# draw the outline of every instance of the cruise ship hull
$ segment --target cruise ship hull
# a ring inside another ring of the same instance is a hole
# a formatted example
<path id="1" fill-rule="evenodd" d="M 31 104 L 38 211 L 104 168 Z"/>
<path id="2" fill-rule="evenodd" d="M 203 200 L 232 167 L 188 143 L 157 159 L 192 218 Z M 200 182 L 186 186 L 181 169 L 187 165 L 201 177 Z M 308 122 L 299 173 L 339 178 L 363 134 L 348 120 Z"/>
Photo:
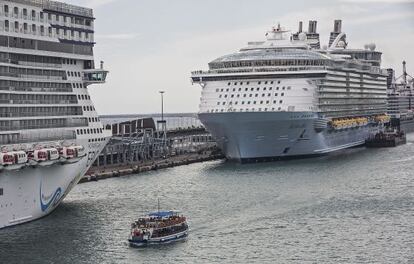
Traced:
<path id="1" fill-rule="evenodd" d="M 379 130 L 379 126 L 367 126 L 336 130 L 327 129 L 319 130 L 315 129 L 315 124 L 318 119 L 317 113 L 307 112 L 229 112 L 225 113 L 199 113 L 200 120 L 216 139 L 218 144 L 228 159 L 238 161 L 243 163 L 248 162 L 269 161 L 274 160 L 321 155 L 347 148 L 363 145 L 368 136 L 375 133 Z"/>
<path id="2" fill-rule="evenodd" d="M 20 224 L 35 220 L 50 214 L 61 202 L 79 181 L 83 176 L 92 164 L 96 157 L 86 156 L 76 163 L 68 164 L 57 163 L 49 166 L 40 166 L 26 167 L 19 170 L 10 171 L 4 170 L 0 172 L 0 186 L 4 186 L 3 190 L 3 194 L 0 198 L 0 203 L 1 207 L 0 214 L 0 229 L 6 227 Z M 83 145 L 88 153 L 96 153 L 95 156 L 99 154 L 107 142 L 90 143 L 86 140 L 78 140 L 77 143 Z"/>

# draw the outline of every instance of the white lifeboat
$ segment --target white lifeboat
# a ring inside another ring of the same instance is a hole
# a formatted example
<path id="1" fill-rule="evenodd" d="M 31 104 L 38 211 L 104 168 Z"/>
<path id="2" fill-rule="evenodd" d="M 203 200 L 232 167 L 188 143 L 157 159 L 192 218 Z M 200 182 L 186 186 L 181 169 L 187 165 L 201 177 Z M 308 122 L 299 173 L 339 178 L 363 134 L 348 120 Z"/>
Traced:
<path id="1" fill-rule="evenodd" d="M 55 148 L 42 148 L 44 149 L 39 149 L 34 151 L 33 156 L 33 161 L 37 163 L 38 165 L 43 166 L 49 166 L 54 164 L 58 162 L 59 160 L 59 153 L 57 149 Z"/>
<path id="2" fill-rule="evenodd" d="M 28 159 L 26 152 L 22 151 L 14 151 L 10 152 L 6 152 L 0 153 L 0 164 L 4 169 L 9 170 L 17 170 L 22 168 L 26 166 Z"/>
<path id="3" fill-rule="evenodd" d="M 68 147 L 64 147 L 61 151 L 61 162 L 66 163 L 75 163 L 82 159 L 86 154 L 85 150 L 83 146 L 70 146 Z"/>

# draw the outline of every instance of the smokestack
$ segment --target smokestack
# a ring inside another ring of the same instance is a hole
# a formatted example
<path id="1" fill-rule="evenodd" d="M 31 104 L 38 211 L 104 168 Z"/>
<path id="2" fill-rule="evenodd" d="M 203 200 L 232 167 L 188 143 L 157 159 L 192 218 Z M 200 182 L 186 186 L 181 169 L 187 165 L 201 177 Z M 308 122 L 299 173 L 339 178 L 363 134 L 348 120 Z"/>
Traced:
<path id="1" fill-rule="evenodd" d="M 301 33 L 303 30 L 303 23 L 301 20 L 299 23 L 299 28 L 298 33 Z"/>
<path id="2" fill-rule="evenodd" d="M 316 33 L 317 21 L 309 21 L 309 24 L 308 33 Z"/>
<path id="3" fill-rule="evenodd" d="M 334 30 L 333 32 L 337 33 L 341 33 L 342 23 L 342 21 L 340 20 L 335 20 L 334 23 Z"/>

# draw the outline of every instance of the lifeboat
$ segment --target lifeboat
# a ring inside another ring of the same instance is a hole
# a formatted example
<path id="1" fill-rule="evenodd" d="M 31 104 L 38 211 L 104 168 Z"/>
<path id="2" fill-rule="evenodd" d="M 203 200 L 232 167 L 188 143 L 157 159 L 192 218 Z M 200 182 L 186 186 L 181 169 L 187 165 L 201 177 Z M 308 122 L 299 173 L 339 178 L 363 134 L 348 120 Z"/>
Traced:
<path id="1" fill-rule="evenodd" d="M 63 163 L 75 163 L 82 159 L 82 158 L 86 156 L 86 152 L 83 146 L 72 146 L 68 147 L 63 147 L 61 150 L 61 154 L 60 161 Z"/>
<path id="2" fill-rule="evenodd" d="M 57 149 L 55 148 L 42 148 L 44 149 L 35 150 L 33 153 L 32 165 L 47 166 L 53 165 L 59 161 L 59 153 Z"/>
<path id="3" fill-rule="evenodd" d="M 28 159 L 26 152 L 22 151 L 13 151 L 11 152 L 6 152 L 0 153 L 0 162 L 1 168 L 3 168 L 6 170 L 17 170 L 22 168 L 26 166 Z"/>

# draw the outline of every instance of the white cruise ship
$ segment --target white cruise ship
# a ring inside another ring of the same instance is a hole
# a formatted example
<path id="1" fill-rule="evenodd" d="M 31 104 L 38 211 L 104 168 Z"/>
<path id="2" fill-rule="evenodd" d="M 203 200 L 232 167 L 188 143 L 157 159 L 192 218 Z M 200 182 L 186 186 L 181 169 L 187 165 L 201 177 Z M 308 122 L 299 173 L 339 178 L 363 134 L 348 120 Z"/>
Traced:
<path id="1" fill-rule="evenodd" d="M 382 53 L 375 50 L 375 44 L 366 45 L 364 49 L 349 49 L 346 34 L 341 30 L 342 24 L 340 20 L 336 20 L 330 36 L 329 44 L 321 49 L 316 21 L 310 21 L 308 31 L 304 32 L 300 22 L 298 33 L 292 34 L 278 26 L 266 33 L 266 41 L 250 42 L 248 46 L 235 53 L 223 56 L 209 63 L 209 70 L 192 72 L 192 83 L 198 83 L 202 88 L 199 115 L 200 120 L 216 139 L 227 158 L 245 162 L 267 161 L 304 156 L 319 155 L 363 144 L 368 136 L 383 128 L 383 124 L 389 121 L 387 110 L 387 73 L 380 68 Z"/>
<path id="2" fill-rule="evenodd" d="M 406 63 L 407 62 L 403 61 L 403 74 L 397 78 L 395 78 L 395 74 L 393 69 L 387 69 L 389 75 L 388 78 L 388 114 L 390 115 L 392 124 L 397 127 L 399 127 L 406 132 L 414 132 L 414 78 L 407 73 L 406 68 Z"/>
<path id="3" fill-rule="evenodd" d="M 2 0 L 0 4 L 0 185 L 0 228 L 19 224 L 40 218 L 52 212 L 78 182 L 98 155 L 110 137 L 110 133 L 103 129 L 88 92 L 88 85 L 96 83 L 104 83 L 107 74 L 101 62 L 101 69 L 95 69 L 93 53 L 94 41 L 94 19 L 92 10 L 59 2 L 44 0 Z"/>

